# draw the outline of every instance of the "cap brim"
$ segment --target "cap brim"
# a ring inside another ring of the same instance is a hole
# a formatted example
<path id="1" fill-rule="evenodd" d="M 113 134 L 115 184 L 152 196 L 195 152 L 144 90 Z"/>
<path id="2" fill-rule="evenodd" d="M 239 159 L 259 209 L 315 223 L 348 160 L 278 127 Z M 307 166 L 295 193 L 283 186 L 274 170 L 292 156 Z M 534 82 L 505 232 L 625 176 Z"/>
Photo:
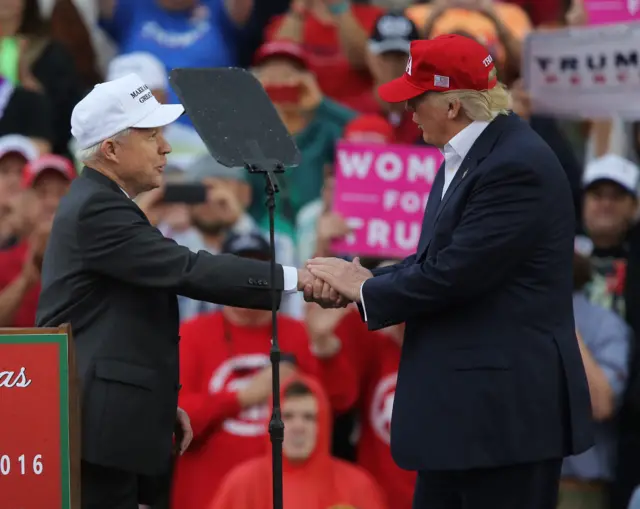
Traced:
<path id="1" fill-rule="evenodd" d="M 378 96 L 384 101 L 390 103 L 400 103 L 414 98 L 427 91 L 428 90 L 415 86 L 406 79 L 406 75 L 392 81 L 378 87 Z"/>
<path id="2" fill-rule="evenodd" d="M 131 127 L 144 129 L 145 128 L 152 128 L 163 127 L 176 121 L 184 112 L 184 107 L 179 104 L 172 104 L 166 105 L 160 105 L 149 114 Z"/>
<path id="3" fill-rule="evenodd" d="M 372 53 L 377 55 L 388 52 L 401 52 L 406 54 L 410 54 L 410 41 L 407 39 L 400 39 L 390 39 L 378 41 L 372 40 L 369 41 L 369 49 Z"/>
<path id="4" fill-rule="evenodd" d="M 637 191 L 631 187 L 626 183 L 624 183 L 620 180 L 610 176 L 596 176 L 583 183 L 583 188 L 586 190 L 597 184 L 605 182 L 611 183 L 615 184 L 627 192 L 633 195 L 636 195 Z"/>

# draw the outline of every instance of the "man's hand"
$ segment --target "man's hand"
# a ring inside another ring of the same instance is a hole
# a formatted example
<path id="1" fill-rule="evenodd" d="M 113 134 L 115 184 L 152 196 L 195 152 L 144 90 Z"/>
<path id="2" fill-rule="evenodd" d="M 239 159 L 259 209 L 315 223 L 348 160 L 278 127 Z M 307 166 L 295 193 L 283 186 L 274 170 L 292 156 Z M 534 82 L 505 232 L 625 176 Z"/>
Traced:
<path id="1" fill-rule="evenodd" d="M 305 301 L 318 303 L 323 308 L 342 308 L 347 306 L 351 301 L 342 296 L 328 284 L 312 275 L 307 269 L 298 269 L 298 291 L 303 291 Z"/>
<path id="2" fill-rule="evenodd" d="M 298 269 L 298 280 L 297 287 L 298 291 L 304 291 L 307 286 L 312 286 L 315 279 L 313 275 L 306 269 Z"/>
<path id="3" fill-rule="evenodd" d="M 187 449 L 193 438 L 193 432 L 188 415 L 182 408 L 177 408 L 176 422 L 174 431 L 176 447 L 176 452 L 182 455 Z"/>
<path id="4" fill-rule="evenodd" d="M 359 260 L 356 256 L 352 263 L 336 258 L 317 258 L 307 261 L 307 267 L 311 274 L 329 285 L 331 291 L 337 292 L 345 298 L 354 302 L 360 302 L 360 289 L 364 281 L 373 277 L 372 273 L 361 265 Z"/>

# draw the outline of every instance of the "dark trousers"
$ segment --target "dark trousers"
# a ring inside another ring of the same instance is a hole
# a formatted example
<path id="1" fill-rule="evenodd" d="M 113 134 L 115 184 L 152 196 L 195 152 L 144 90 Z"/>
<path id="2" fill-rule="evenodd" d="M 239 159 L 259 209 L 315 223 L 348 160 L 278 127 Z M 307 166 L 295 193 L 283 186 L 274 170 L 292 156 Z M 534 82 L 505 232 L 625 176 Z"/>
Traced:
<path id="1" fill-rule="evenodd" d="M 83 461 L 81 468 L 81 509 L 138 509 L 138 504 L 154 504 L 163 486 L 167 479 L 158 477 L 143 476 L 133 473 L 89 463 Z"/>
<path id="2" fill-rule="evenodd" d="M 418 473 L 412 509 L 555 509 L 558 499 L 558 492 L 562 460 L 555 459 L 545 461 L 497 468 L 460 471 L 422 471 Z"/>

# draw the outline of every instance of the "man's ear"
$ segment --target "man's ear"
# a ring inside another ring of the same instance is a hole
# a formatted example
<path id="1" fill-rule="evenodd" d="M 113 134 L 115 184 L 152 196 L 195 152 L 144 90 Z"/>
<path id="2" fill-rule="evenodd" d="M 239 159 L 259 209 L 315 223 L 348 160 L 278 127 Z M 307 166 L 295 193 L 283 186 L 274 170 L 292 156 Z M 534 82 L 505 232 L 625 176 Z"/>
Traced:
<path id="1" fill-rule="evenodd" d="M 102 142 L 100 148 L 100 153 L 102 157 L 109 161 L 113 162 L 117 162 L 118 158 L 116 151 L 116 144 L 113 140 L 109 139 Z"/>
<path id="2" fill-rule="evenodd" d="M 462 113 L 461 104 L 459 100 L 455 99 L 448 103 L 448 109 L 447 113 L 448 119 L 453 120 L 455 120 Z"/>

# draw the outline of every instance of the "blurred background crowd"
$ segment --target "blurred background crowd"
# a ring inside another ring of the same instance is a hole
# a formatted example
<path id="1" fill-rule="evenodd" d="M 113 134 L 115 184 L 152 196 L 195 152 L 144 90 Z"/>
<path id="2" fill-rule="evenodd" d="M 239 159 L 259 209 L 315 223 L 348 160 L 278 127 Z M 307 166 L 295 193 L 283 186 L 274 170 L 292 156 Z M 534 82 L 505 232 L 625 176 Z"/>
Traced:
<path id="1" fill-rule="evenodd" d="M 527 36 L 576 28 L 589 23 L 583 0 L 351 0 L 0 0 L 0 327 L 33 327 L 39 292 L 40 264 L 57 204 L 83 167 L 75 158 L 70 129 L 71 109 L 97 83 L 134 72 L 140 75 L 161 102 L 178 102 L 167 75 L 175 67 L 246 67 L 260 80 L 303 155 L 300 167 L 281 176 L 277 199 L 276 256 L 279 263 L 301 266 L 309 257 L 333 255 L 332 242 L 349 234 L 349 225 L 332 207 L 336 179 L 334 150 L 338 141 L 412 145 L 424 144 L 419 130 L 402 106 L 381 103 L 375 87 L 404 74 L 411 40 L 456 32 L 484 43 L 498 65 L 500 78 L 512 91 L 513 109 L 554 149 L 571 183 L 577 220 L 574 265 L 576 331 L 589 383 L 597 434 L 594 448 L 564 462 L 559 508 L 640 509 L 634 490 L 640 483 L 640 390 L 636 337 L 640 337 L 640 233 L 638 207 L 640 123 L 618 118 L 561 118 L 535 112 L 522 76 L 527 56 L 522 47 Z M 284 375 L 292 375 L 283 389 L 285 509 L 409 509 L 415 476 L 394 465 L 389 448 L 389 429 L 403 330 L 400 325 L 375 333 L 367 331 L 355 309 L 325 310 L 300 300 L 292 300 L 278 317 Z M 192 446 L 174 465 L 169 492 L 158 506 L 179 509 L 253 509 L 270 507 L 270 450 L 267 429 L 271 383 L 269 356 L 271 329 L 269 312 L 230 308 L 181 299 L 181 405 L 190 415 L 196 436 Z M 222 167 L 210 155 L 186 115 L 165 131 L 173 148 L 166 171 L 166 185 L 135 199 L 150 221 L 168 237 L 189 248 L 269 260 L 264 182 L 241 170 Z M 370 267 L 395 261 L 370 256 L 361 262 Z"/>

